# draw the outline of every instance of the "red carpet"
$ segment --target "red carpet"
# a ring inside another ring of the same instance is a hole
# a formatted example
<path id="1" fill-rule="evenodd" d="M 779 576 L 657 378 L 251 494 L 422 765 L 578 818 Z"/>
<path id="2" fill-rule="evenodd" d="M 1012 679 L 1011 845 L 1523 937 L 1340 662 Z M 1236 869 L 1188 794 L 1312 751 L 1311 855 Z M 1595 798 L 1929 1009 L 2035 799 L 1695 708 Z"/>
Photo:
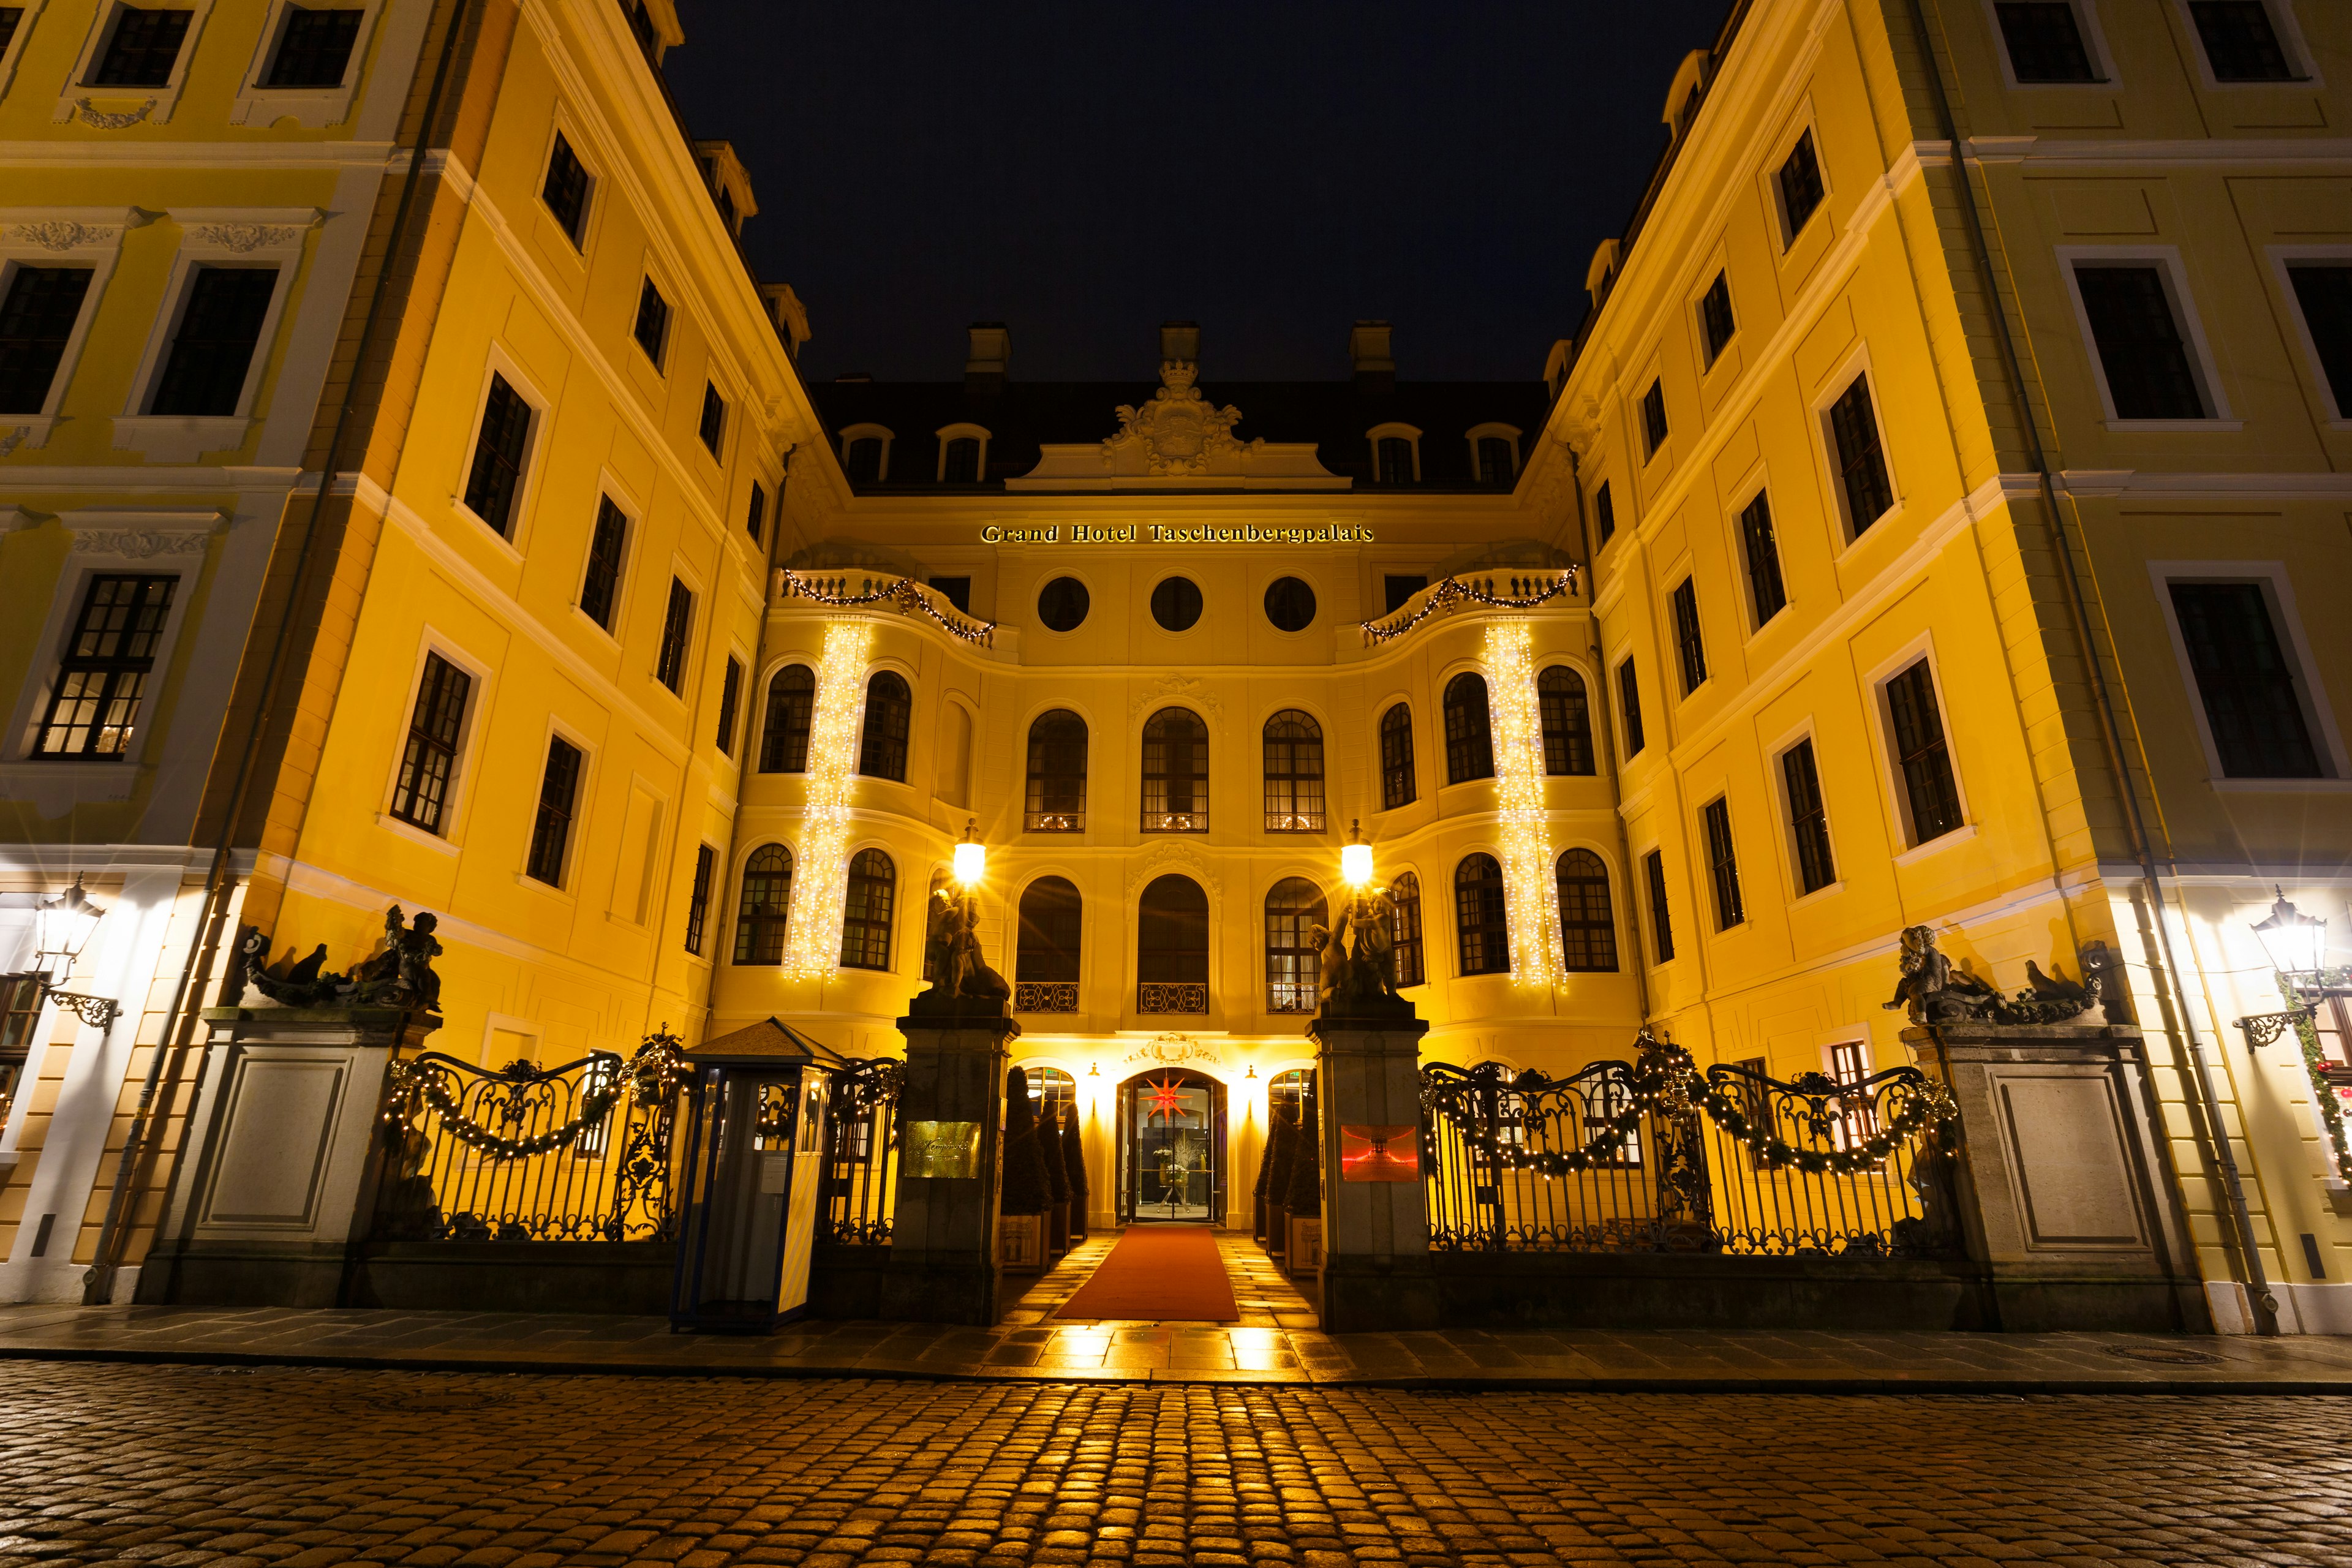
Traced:
<path id="1" fill-rule="evenodd" d="M 1238 1314 L 1226 1271 L 1210 1228 L 1204 1226 L 1138 1225 L 1129 1226 L 1092 1276 L 1055 1314 L 1058 1319 L 1236 1321 Z"/>

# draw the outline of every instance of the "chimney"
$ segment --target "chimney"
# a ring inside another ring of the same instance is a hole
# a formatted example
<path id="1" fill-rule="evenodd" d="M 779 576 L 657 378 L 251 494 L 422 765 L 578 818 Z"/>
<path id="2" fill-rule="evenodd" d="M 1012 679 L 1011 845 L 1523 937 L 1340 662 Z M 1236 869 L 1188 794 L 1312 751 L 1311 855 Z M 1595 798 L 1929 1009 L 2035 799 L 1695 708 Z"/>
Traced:
<path id="1" fill-rule="evenodd" d="M 1390 323 L 1384 321 L 1357 321 L 1349 334 L 1349 349 L 1356 385 L 1360 392 L 1387 393 L 1395 389 L 1395 363 L 1391 353 Z"/>
<path id="2" fill-rule="evenodd" d="M 1160 326 L 1160 363 L 1180 362 L 1198 364 L 1200 331 L 1198 324 L 1192 321 L 1167 321 Z"/>
<path id="3" fill-rule="evenodd" d="M 992 393 L 1002 390 L 1007 378 L 1009 360 L 1009 331 L 1002 321 L 972 322 L 968 330 L 969 347 L 964 381 L 969 393 Z"/>

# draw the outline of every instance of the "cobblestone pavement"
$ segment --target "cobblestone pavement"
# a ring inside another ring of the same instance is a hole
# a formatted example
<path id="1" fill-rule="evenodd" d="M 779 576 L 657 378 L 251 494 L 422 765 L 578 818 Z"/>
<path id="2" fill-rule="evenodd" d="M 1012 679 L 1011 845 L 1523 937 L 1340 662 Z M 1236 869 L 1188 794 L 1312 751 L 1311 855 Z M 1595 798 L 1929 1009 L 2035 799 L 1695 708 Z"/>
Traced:
<path id="1" fill-rule="evenodd" d="M 2327 1563 L 2352 1561 L 2350 1403 L 2339 1396 L 1888 1396 L 1467 1394 L 1250 1384 L 802 1382 L 17 1363 L 0 1394 L 0 1564 L 137 1562 L 157 1568 L 383 1563 L 518 1568 L 616 1564 L 1141 1568 L 1536 1568 L 1606 1562 Z"/>

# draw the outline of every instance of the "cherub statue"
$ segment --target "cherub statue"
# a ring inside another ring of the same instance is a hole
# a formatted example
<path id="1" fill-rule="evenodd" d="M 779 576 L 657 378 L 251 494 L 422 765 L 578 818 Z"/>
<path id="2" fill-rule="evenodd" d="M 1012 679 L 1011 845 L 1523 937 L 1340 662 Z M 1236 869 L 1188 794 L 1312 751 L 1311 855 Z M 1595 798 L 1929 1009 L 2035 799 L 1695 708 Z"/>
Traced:
<path id="1" fill-rule="evenodd" d="M 1012 994 L 1007 982 L 985 962 L 977 934 L 979 914 L 976 897 L 968 892 L 959 897 L 944 887 L 936 893 L 927 936 L 927 956 L 937 958 L 939 977 L 931 991 L 948 998 L 1003 1002 Z"/>
<path id="2" fill-rule="evenodd" d="M 1987 1021 L 2002 1003 L 1998 991 L 1956 968 L 1937 950 L 1934 931 L 1925 925 L 1914 925 L 1902 931 L 1900 960 L 1901 978 L 1893 999 L 1883 1005 L 1889 1010 L 1906 1005 L 1914 1024 L 1938 1025 Z"/>
<path id="3" fill-rule="evenodd" d="M 394 1005 L 437 1011 L 441 982 L 431 963 L 445 951 L 434 935 L 438 919 L 429 912 L 418 912 L 413 923 L 405 923 L 403 910 L 394 903 L 386 911 L 383 949 L 353 970 L 357 1002 L 362 1005 Z"/>

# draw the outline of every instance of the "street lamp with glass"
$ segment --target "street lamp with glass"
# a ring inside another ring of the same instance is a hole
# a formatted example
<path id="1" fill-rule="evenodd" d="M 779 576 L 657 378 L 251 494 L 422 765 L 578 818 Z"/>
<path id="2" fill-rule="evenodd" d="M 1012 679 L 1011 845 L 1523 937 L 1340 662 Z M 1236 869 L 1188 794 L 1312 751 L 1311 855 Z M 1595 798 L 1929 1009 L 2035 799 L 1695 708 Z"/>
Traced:
<path id="1" fill-rule="evenodd" d="M 79 1015 L 85 1023 L 104 1031 L 121 1013 L 117 1001 L 60 990 L 106 910 L 88 896 L 78 873 L 71 887 L 57 896 L 41 901 L 36 911 L 36 962 L 42 995 Z"/>

